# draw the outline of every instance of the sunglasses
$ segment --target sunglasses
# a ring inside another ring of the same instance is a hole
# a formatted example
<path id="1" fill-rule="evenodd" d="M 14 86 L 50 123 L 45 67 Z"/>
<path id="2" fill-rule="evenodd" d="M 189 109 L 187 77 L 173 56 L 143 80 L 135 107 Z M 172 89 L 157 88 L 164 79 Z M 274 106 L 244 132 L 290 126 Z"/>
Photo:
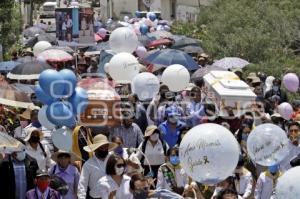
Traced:
<path id="1" fill-rule="evenodd" d="M 117 168 L 121 168 L 127 166 L 124 164 L 117 164 L 116 166 Z"/>

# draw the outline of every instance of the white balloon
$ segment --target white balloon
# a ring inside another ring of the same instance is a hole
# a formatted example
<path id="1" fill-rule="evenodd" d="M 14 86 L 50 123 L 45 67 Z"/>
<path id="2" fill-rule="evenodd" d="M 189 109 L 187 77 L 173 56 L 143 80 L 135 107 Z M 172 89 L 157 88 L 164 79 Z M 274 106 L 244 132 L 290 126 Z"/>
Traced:
<path id="1" fill-rule="evenodd" d="M 161 81 L 166 85 L 168 86 L 170 91 L 176 92 L 184 90 L 187 86 L 190 80 L 190 75 L 187 69 L 183 66 L 178 64 L 175 64 L 170 66 L 165 69 L 162 75 Z"/>
<path id="2" fill-rule="evenodd" d="M 116 81 L 120 83 L 130 83 L 134 77 L 135 76 L 139 73 L 139 65 L 138 61 L 132 54 L 123 52 L 124 53 L 119 53 L 113 56 L 109 63 L 108 67 L 108 71 L 111 77 Z"/>
<path id="3" fill-rule="evenodd" d="M 184 136 L 179 149 L 179 154 L 181 165 L 188 175 L 196 181 L 201 183 L 206 184 L 212 185 L 222 181 L 233 173 L 237 165 L 239 157 L 240 152 L 240 148 L 238 142 L 230 131 L 224 127 L 220 125 L 211 123 L 202 124 L 195 127 L 188 131 L 188 133 Z"/>
<path id="4" fill-rule="evenodd" d="M 138 45 L 138 39 L 136 33 L 131 29 L 127 27 L 122 27 L 115 29 L 110 36 L 109 43 L 111 50 L 118 53 L 123 52 L 131 53 L 135 51 Z"/>
<path id="5" fill-rule="evenodd" d="M 282 176 L 278 178 L 278 181 L 276 185 L 275 193 L 276 199 L 296 199 L 300 198 L 300 166 L 299 166 L 292 168 L 285 172 Z"/>
<path id="6" fill-rule="evenodd" d="M 51 136 L 52 138 L 53 144 L 59 149 L 70 152 L 72 147 L 72 131 L 69 129 L 65 127 L 63 127 L 55 131 L 53 131 Z"/>
<path id="7" fill-rule="evenodd" d="M 33 53 L 36 58 L 41 52 L 42 52 L 52 46 L 49 42 L 45 41 L 40 41 L 36 43 L 33 48 Z"/>
<path id="8" fill-rule="evenodd" d="M 289 103 L 285 102 L 283 103 L 281 103 L 278 107 L 278 111 L 279 113 L 282 117 L 283 118 L 286 120 L 289 120 L 294 111 L 293 112 L 293 108 Z"/>
<path id="9" fill-rule="evenodd" d="M 38 115 L 38 120 L 42 126 L 49 130 L 51 130 L 55 129 L 56 126 L 48 120 L 47 115 L 46 117 L 46 112 L 48 105 L 43 105 L 41 109 L 39 110 Z"/>
<path id="10" fill-rule="evenodd" d="M 138 98 L 143 101 L 146 100 L 152 99 L 159 91 L 160 84 L 158 78 L 154 75 L 151 73 L 147 72 L 143 72 L 135 76 L 132 81 L 131 86 L 132 92 L 138 95 Z"/>
<path id="11" fill-rule="evenodd" d="M 263 124 L 258 126 L 253 130 L 251 132 L 248 137 L 247 142 L 247 150 L 249 155 L 253 161 L 261 165 L 266 166 L 271 166 L 279 163 L 288 155 L 289 151 L 288 146 L 289 140 L 284 130 L 277 126 L 273 124 Z"/>

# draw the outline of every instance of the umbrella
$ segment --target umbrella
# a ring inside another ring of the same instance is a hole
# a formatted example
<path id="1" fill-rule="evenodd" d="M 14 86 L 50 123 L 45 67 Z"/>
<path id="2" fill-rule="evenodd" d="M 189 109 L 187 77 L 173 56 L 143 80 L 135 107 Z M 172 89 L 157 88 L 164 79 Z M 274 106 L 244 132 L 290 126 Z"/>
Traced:
<path id="1" fill-rule="evenodd" d="M 14 84 L 10 84 L 13 88 L 20 92 L 22 92 L 30 94 L 35 93 L 35 86 L 33 85 L 28 84 L 16 83 L 12 83 Z"/>
<path id="2" fill-rule="evenodd" d="M 52 67 L 46 63 L 44 62 L 39 62 L 35 61 L 33 62 L 23 63 L 18 65 L 12 70 L 8 73 L 7 77 L 10 79 L 23 80 L 27 80 L 38 79 L 41 72 L 42 72 L 47 69 L 51 69 Z"/>
<path id="3" fill-rule="evenodd" d="M 146 35 L 138 35 L 138 40 L 141 44 L 143 46 L 147 46 L 153 41 L 157 39 L 154 37 L 150 37 Z"/>
<path id="4" fill-rule="evenodd" d="M 17 59 L 18 62 L 23 63 L 31 62 L 35 61 L 35 57 L 29 56 L 23 56 L 25 57 L 21 57 Z"/>
<path id="5" fill-rule="evenodd" d="M 5 71 L 3 72 L 11 71 L 16 65 L 20 64 L 20 62 L 14 61 L 7 61 L 3 62 L 0 62 L 0 71 Z"/>
<path id="6" fill-rule="evenodd" d="M 46 33 L 44 34 L 39 34 L 37 37 L 38 41 L 46 41 L 52 44 L 53 45 L 57 45 L 57 41 L 56 37 Z"/>
<path id="7" fill-rule="evenodd" d="M 169 49 L 164 49 L 155 52 L 149 55 L 143 60 L 146 64 L 150 64 L 167 67 L 167 66 L 175 64 L 179 64 L 184 66 L 190 71 L 199 69 L 199 65 L 194 61 L 192 57 L 187 54 L 186 53 L 179 50 Z M 154 66 L 154 72 L 156 69 L 155 68 Z"/>
<path id="8" fill-rule="evenodd" d="M 84 55 L 87 56 L 95 55 L 99 55 L 102 50 L 110 50 L 110 47 L 109 42 L 101 42 L 99 43 L 95 46 L 89 46 L 85 52 Z"/>
<path id="9" fill-rule="evenodd" d="M 224 58 L 219 60 L 212 64 L 215 66 L 220 67 L 225 69 L 240 68 L 244 68 L 246 65 L 251 64 L 249 62 L 243 59 L 236 57 L 226 57 Z"/>
<path id="10" fill-rule="evenodd" d="M 70 54 L 73 54 L 74 52 L 75 51 L 71 48 L 67 46 L 52 46 L 50 47 L 46 50 L 51 49 L 61 50 L 64 51 Z"/>
<path id="11" fill-rule="evenodd" d="M 147 36 L 151 38 L 152 37 L 156 39 L 165 38 L 171 38 L 173 36 L 170 32 L 164 31 L 154 31 L 156 32 L 148 33 Z"/>
<path id="12" fill-rule="evenodd" d="M 181 50 L 189 54 L 197 53 L 199 54 L 204 52 L 204 51 L 200 46 L 188 45 L 190 46 L 186 46 L 178 49 L 179 50 Z"/>
<path id="13" fill-rule="evenodd" d="M 32 102 L 30 96 L 30 94 L 23 92 L 18 91 L 17 89 L 12 86 L 7 84 L 8 85 L 2 85 L 0 88 L 0 104 L 17 107 L 24 108 L 38 109 Z"/>
<path id="14" fill-rule="evenodd" d="M 226 71 L 226 69 L 214 66 L 208 65 L 209 66 L 202 67 L 197 70 L 192 74 L 191 79 L 195 81 L 196 80 L 202 79 L 203 77 L 204 76 L 210 72 L 211 71 Z"/>
<path id="15" fill-rule="evenodd" d="M 25 147 L 21 142 L 7 134 L 8 133 L 0 132 L 0 152 L 3 153 L 9 153 L 20 150 Z"/>
<path id="16" fill-rule="evenodd" d="M 28 28 L 23 31 L 23 35 L 26 37 L 34 37 L 38 34 L 45 34 L 45 31 L 38 27 L 30 27 Z"/>
<path id="17" fill-rule="evenodd" d="M 153 41 L 148 44 L 148 46 L 149 48 L 154 47 L 155 47 L 163 45 L 168 45 L 172 44 L 172 41 L 170 39 L 162 38 L 160 39 L 158 39 Z"/>
<path id="18" fill-rule="evenodd" d="M 174 40 L 174 43 L 171 48 L 176 49 L 182 48 L 186 46 L 200 46 L 200 42 L 198 40 L 184 36 L 178 35 L 174 35 L 171 37 L 170 38 Z"/>
<path id="19" fill-rule="evenodd" d="M 38 55 L 37 60 L 42 61 L 59 62 L 64 62 L 73 60 L 73 56 L 72 56 L 66 52 L 62 50 L 54 49 L 49 49 L 44 51 Z"/>

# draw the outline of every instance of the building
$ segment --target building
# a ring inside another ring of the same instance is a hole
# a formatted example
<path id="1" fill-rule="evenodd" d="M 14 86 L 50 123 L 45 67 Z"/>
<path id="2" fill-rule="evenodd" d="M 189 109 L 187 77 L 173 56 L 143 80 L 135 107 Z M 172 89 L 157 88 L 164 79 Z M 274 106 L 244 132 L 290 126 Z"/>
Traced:
<path id="1" fill-rule="evenodd" d="M 163 19 L 169 20 L 173 18 L 177 20 L 184 21 L 193 21 L 197 20 L 197 17 L 203 6 L 208 6 L 212 4 L 213 0 L 100 0 L 100 10 L 102 18 L 107 18 L 111 17 L 123 19 L 124 15 L 131 16 L 138 10 L 143 11 L 160 11 Z"/>

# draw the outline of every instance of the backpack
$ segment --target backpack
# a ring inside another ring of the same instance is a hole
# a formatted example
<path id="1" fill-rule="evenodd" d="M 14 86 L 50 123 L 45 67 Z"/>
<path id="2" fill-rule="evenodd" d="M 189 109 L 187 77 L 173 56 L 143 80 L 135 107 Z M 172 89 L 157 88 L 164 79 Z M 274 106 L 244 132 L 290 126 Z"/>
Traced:
<path id="1" fill-rule="evenodd" d="M 55 165 L 53 169 L 50 181 L 50 187 L 58 192 L 59 192 L 60 195 L 63 196 L 67 194 L 69 190 L 69 186 L 68 185 L 63 178 L 59 177 L 60 176 L 55 175 L 55 170 L 56 172 L 57 165 Z"/>

